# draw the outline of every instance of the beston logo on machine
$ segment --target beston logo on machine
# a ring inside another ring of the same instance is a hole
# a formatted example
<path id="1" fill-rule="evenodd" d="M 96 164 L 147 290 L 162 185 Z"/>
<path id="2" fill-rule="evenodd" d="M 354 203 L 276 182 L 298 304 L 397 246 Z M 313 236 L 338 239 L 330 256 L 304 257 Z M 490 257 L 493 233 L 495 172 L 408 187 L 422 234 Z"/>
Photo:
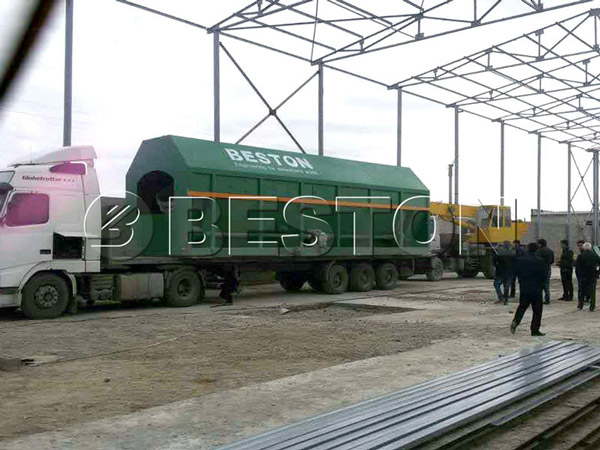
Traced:
<path id="1" fill-rule="evenodd" d="M 291 199 L 263 196 L 227 196 L 227 228 L 223 231 L 217 224 L 223 214 L 216 198 L 204 196 L 185 196 L 181 197 L 169 197 L 167 203 L 161 206 L 161 211 L 168 216 L 168 235 L 159 238 L 157 242 L 168 243 L 168 255 L 211 256 L 225 249 L 229 256 L 244 248 L 244 256 L 276 256 L 281 249 L 295 256 L 324 256 L 334 247 L 338 234 L 324 218 L 336 214 L 350 214 L 353 223 L 351 251 L 353 255 L 374 251 L 374 242 L 373 213 L 362 214 L 374 207 L 378 213 L 393 213 L 391 233 L 397 246 L 402 249 L 405 238 L 422 245 L 427 245 L 434 239 L 437 231 L 436 219 L 433 215 L 433 232 L 427 240 L 420 240 L 415 237 L 413 227 L 419 213 L 428 213 L 427 208 L 406 206 L 414 200 L 427 200 L 429 196 L 416 196 L 408 198 L 398 205 L 392 205 L 390 197 L 337 197 L 333 202 L 317 196 L 299 196 Z M 99 195 L 90 205 L 84 217 L 84 233 L 99 257 L 119 261 L 126 261 L 138 257 L 148 248 L 154 237 L 154 213 L 139 196 L 130 192 L 119 192 L 121 199 Z M 273 229 L 260 230 L 253 226 L 258 221 L 264 224 L 275 222 L 273 218 L 250 216 L 250 212 L 273 212 L 279 210 L 279 204 L 284 205 L 282 211 L 284 223 L 290 228 L 283 232 Z M 413 212 L 410 227 L 398 228 L 401 211 Z M 265 202 L 262 208 L 249 210 L 245 207 L 236 208 L 249 200 Z M 88 232 L 94 228 L 94 221 L 100 221 L 101 237 Z M 194 204 L 180 205 L 175 205 L 186 201 Z M 265 232 L 273 237 L 267 239 L 263 236 Z M 357 221 L 357 214 L 361 214 L 363 220 Z M 371 233 L 371 238 L 364 240 Z"/>
<path id="2" fill-rule="evenodd" d="M 239 150 L 228 148 L 223 149 L 229 158 L 237 167 L 250 168 L 255 168 L 265 170 L 279 171 L 289 173 L 294 173 L 318 175 L 312 164 L 307 158 L 290 155 L 282 155 L 271 153 L 247 150 Z"/>
<path id="3" fill-rule="evenodd" d="M 336 197 L 333 202 L 318 196 L 299 196 L 292 198 L 269 196 L 222 196 L 220 200 L 227 200 L 227 209 L 223 211 L 216 198 L 206 195 L 169 197 L 168 208 L 168 240 L 169 256 L 213 256 L 226 249 L 228 257 L 240 252 L 238 256 L 280 256 L 280 249 L 294 256 L 324 256 L 333 248 L 338 239 L 336 230 L 323 218 L 336 214 L 350 215 L 352 222 L 352 235 L 342 237 L 351 240 L 350 249 L 353 255 L 370 254 L 378 250 L 373 243 L 381 236 L 382 231 L 375 232 L 374 217 L 377 213 L 393 213 L 390 232 L 396 245 L 402 250 L 407 239 L 421 245 L 426 245 L 433 241 L 437 232 L 437 221 L 433 215 L 433 232 L 427 240 L 419 240 L 415 231 L 415 222 L 420 214 L 429 212 L 425 206 L 408 206 L 414 200 L 426 201 L 430 196 L 414 196 L 406 199 L 398 205 L 393 205 L 390 196 L 354 196 Z M 281 212 L 286 231 L 277 230 L 275 218 L 266 216 L 257 216 L 261 212 L 269 213 Z M 412 213 L 409 227 L 399 227 L 402 212 Z M 262 202 L 261 206 L 245 206 L 250 202 Z M 220 223 L 223 215 L 228 219 L 226 224 Z M 185 208 L 182 202 L 188 202 Z M 359 214 L 362 220 L 356 220 Z"/>
<path id="4" fill-rule="evenodd" d="M 137 195 L 127 191 L 116 191 L 98 197 L 89 205 L 84 218 L 84 235 L 92 242 L 90 246 L 92 250 L 97 252 L 98 256 L 118 261 L 126 261 L 137 257 L 150 245 L 154 231 L 154 223 L 150 209 L 146 203 Z M 94 221 L 100 220 L 101 236 L 97 236 L 88 231 L 95 229 Z"/>

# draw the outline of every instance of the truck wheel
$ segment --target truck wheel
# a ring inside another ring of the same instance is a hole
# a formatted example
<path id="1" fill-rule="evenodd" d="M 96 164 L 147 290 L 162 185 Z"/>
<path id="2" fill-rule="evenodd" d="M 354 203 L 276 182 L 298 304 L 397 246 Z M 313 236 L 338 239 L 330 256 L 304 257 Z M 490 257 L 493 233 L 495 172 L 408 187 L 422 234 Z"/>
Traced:
<path id="1" fill-rule="evenodd" d="M 167 288 L 165 297 L 168 305 L 174 307 L 187 307 L 195 305 L 204 297 L 205 291 L 205 286 L 196 272 L 191 269 L 182 269 L 172 273 Z"/>
<path id="2" fill-rule="evenodd" d="M 329 263 L 331 264 L 326 264 L 322 270 L 321 283 L 322 289 L 325 293 L 332 294 L 340 294 L 346 292 L 348 288 L 349 280 L 348 272 L 343 265 L 336 263 Z"/>
<path id="3" fill-rule="evenodd" d="M 305 283 L 306 279 L 304 275 L 300 273 L 296 272 L 290 273 L 279 273 L 278 277 L 280 284 L 285 291 L 297 291 L 301 290 Z"/>
<path id="4" fill-rule="evenodd" d="M 396 266 L 392 263 L 382 263 L 377 269 L 375 273 L 375 280 L 377 289 L 382 290 L 390 290 L 395 288 L 397 284 L 399 275 Z"/>
<path id="5" fill-rule="evenodd" d="M 361 263 L 352 267 L 350 274 L 350 290 L 357 292 L 363 292 L 370 291 L 373 287 L 375 283 L 375 275 L 374 270 L 371 264 L 365 263 Z"/>
<path id="6" fill-rule="evenodd" d="M 431 268 L 426 272 L 426 276 L 429 281 L 439 281 L 442 279 L 444 270 L 442 261 L 439 258 L 435 257 L 431 259 Z"/>
<path id="7" fill-rule="evenodd" d="M 70 296 L 69 288 L 65 280 L 58 275 L 50 273 L 35 276 L 27 282 L 22 292 L 22 296 L 21 309 L 26 316 L 31 319 L 50 319 L 58 317 L 66 310 Z"/>

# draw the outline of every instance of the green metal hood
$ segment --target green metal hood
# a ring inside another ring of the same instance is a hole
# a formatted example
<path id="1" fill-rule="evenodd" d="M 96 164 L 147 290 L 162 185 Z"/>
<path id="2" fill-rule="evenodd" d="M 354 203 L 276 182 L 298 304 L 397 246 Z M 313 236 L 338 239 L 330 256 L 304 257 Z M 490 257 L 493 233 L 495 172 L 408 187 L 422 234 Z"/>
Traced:
<path id="1" fill-rule="evenodd" d="M 429 194 L 428 189 L 410 168 L 355 161 L 331 157 L 327 157 L 240 145 L 219 143 L 204 140 L 173 136 L 164 136 L 143 142 L 129 170 L 128 177 L 135 177 L 153 170 L 159 170 L 171 173 L 176 179 L 185 174 L 197 171 L 210 172 L 241 176 L 252 176 L 298 180 L 308 182 L 326 182 L 344 185 L 399 190 L 406 190 L 425 195 Z"/>

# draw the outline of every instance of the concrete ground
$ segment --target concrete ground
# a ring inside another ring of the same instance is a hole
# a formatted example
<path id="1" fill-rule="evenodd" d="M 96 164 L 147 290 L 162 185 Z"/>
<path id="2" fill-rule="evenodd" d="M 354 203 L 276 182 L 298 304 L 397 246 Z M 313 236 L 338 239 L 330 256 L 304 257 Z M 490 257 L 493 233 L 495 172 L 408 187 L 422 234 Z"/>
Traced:
<path id="1" fill-rule="evenodd" d="M 532 338 L 528 331 L 530 312 L 514 337 L 507 329 L 517 304 L 497 305 L 490 280 L 480 278 L 473 280 L 446 279 L 440 282 L 405 281 L 395 291 L 375 291 L 365 294 L 350 293 L 334 297 L 316 294 L 308 290 L 295 294 L 284 293 L 275 285 L 247 288 L 233 307 L 216 308 L 206 305 L 176 310 L 153 306 L 123 308 L 111 306 L 49 322 L 30 322 L 11 315 L 0 317 L 0 357 L 29 357 L 44 363 L 15 372 L 0 372 L 0 395 L 6 413 L 0 416 L 0 449 L 208 449 L 310 416 L 385 394 L 416 383 L 482 363 L 548 340 L 574 340 L 600 344 L 599 312 L 578 311 L 574 302 L 555 301 L 544 309 L 543 330 L 549 334 L 543 338 Z M 552 281 L 553 300 L 562 294 L 557 273 Z"/>

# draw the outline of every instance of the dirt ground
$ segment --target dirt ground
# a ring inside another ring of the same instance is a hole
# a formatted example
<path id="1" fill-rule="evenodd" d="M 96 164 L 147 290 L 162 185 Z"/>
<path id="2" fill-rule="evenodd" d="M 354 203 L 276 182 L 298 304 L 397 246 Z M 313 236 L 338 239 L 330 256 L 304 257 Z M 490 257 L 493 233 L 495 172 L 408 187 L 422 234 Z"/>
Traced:
<path id="1" fill-rule="evenodd" d="M 14 372 L 0 372 L 0 396 L 5 413 L 0 418 L 0 443 L 5 440 L 141 410 L 155 406 L 309 372 L 354 361 L 406 352 L 460 337 L 481 337 L 482 343 L 492 335 L 504 335 L 515 304 L 505 307 L 495 304 L 490 281 L 481 278 L 474 280 L 447 279 L 437 283 L 422 281 L 405 282 L 395 291 L 345 294 L 337 297 L 316 294 L 308 290 L 295 294 L 284 293 L 275 285 L 247 288 L 234 307 L 216 308 L 206 305 L 183 309 L 170 309 L 152 305 L 105 306 L 52 321 L 28 321 L 15 314 L 0 315 L 0 357 L 27 358 L 44 363 Z M 560 317 L 570 317 L 573 313 L 563 301 Z M 559 296 L 559 280 L 552 281 L 554 299 Z M 402 301 L 402 306 L 384 306 L 387 301 Z M 453 314 L 451 305 L 462 305 Z M 558 304 L 552 314 L 559 315 Z"/>

